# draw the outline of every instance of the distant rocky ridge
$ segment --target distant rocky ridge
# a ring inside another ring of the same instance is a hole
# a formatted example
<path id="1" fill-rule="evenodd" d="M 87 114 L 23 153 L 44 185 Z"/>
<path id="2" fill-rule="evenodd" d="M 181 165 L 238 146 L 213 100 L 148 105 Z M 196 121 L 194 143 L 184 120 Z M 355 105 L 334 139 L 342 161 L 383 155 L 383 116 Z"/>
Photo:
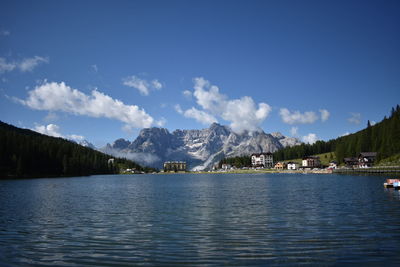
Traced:
<path id="1" fill-rule="evenodd" d="M 235 133 L 229 127 L 214 123 L 209 128 L 200 130 L 176 130 L 171 133 L 166 129 L 153 127 L 141 130 L 138 136 L 133 142 L 123 139 L 118 139 L 112 144 L 108 144 L 100 151 L 116 156 L 131 159 L 141 164 L 153 167 L 161 168 L 164 161 L 186 161 L 190 170 L 203 170 L 208 169 L 224 157 L 231 157 L 245 155 L 262 152 L 274 152 L 284 147 L 296 145 L 302 143 L 296 138 L 290 137 L 286 137 L 279 133 L 267 134 L 261 130 L 257 132 L 245 132 L 241 134 Z"/>
<path id="2" fill-rule="evenodd" d="M 287 137 L 283 136 L 280 132 L 275 132 L 270 134 L 272 135 L 272 136 L 279 140 L 279 141 L 283 146 L 284 147 L 290 147 L 298 145 L 302 143 L 298 138 L 292 137 Z"/>
<path id="3" fill-rule="evenodd" d="M 96 149 L 94 145 L 85 139 L 85 140 L 78 141 L 76 140 L 69 140 L 72 141 L 82 146 L 94 149 Z"/>

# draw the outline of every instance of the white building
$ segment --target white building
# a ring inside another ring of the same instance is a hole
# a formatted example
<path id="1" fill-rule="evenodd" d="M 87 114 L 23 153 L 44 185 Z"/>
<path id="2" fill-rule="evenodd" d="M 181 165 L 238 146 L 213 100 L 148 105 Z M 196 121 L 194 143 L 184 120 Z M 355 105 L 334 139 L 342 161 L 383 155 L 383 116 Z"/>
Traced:
<path id="1" fill-rule="evenodd" d="M 274 167 L 273 162 L 273 158 L 272 153 L 255 153 L 251 155 L 251 162 L 253 167 L 257 167 L 272 168 Z"/>
<path id="2" fill-rule="evenodd" d="M 303 158 L 302 163 L 302 167 L 315 168 L 319 168 L 321 165 L 321 161 L 320 163 L 319 157 L 311 156 Z"/>
<path id="3" fill-rule="evenodd" d="M 224 170 L 228 170 L 232 168 L 233 167 L 229 164 L 222 164 L 222 167 L 220 167 Z"/>
<path id="4" fill-rule="evenodd" d="M 332 162 L 329 163 L 329 165 L 328 169 L 337 169 L 337 162 L 332 161 Z"/>
<path id="5" fill-rule="evenodd" d="M 299 168 L 299 164 L 295 162 L 288 162 L 287 165 L 287 169 L 290 170 L 297 170 Z"/>

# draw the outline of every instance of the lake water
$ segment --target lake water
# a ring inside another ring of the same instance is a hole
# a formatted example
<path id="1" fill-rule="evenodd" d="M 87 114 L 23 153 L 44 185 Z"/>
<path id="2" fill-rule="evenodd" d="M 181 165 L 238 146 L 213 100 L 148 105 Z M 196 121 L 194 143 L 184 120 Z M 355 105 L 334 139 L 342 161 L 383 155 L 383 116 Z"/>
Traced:
<path id="1" fill-rule="evenodd" d="M 378 265 L 397 265 L 400 261 L 400 192 L 383 188 L 384 177 L 365 176 L 261 174 L 249 175 L 234 174 L 204 175 L 178 174 L 164 175 L 99 176 L 67 178 L 0 181 L 0 266 L 82 266 L 167 265 L 171 266 L 184 265 L 218 266 L 225 265 L 243 266 L 312 264 L 317 265 L 359 264 Z"/>

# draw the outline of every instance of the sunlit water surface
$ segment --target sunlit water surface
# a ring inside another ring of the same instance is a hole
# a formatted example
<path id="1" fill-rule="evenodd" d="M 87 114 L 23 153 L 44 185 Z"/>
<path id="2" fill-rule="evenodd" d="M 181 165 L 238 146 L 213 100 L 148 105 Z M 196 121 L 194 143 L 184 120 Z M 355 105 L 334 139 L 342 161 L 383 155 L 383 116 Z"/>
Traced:
<path id="1" fill-rule="evenodd" d="M 384 189 L 382 185 L 384 177 L 363 176 L 263 174 L 257 175 L 200 175 L 179 174 L 167 175 L 98 176 L 50 179 L 16 180 L 0 180 L 0 266 L 64 266 L 183 265 L 235 265 L 239 266 L 262 265 L 295 265 L 302 264 L 325 265 L 353 264 L 384 265 L 397 265 L 400 261 L 400 191 Z"/>

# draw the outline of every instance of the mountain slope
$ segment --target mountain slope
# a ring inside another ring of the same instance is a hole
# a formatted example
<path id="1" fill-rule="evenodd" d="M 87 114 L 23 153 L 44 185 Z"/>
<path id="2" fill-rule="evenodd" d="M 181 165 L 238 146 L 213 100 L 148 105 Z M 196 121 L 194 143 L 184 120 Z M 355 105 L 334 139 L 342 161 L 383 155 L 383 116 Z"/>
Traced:
<path id="1" fill-rule="evenodd" d="M 137 138 L 132 142 L 122 139 L 116 140 L 112 145 L 108 144 L 102 151 L 119 156 L 124 156 L 140 163 L 149 165 L 155 167 L 161 168 L 164 161 L 186 161 L 190 169 L 195 170 L 201 170 L 208 169 L 224 157 L 228 157 L 244 155 L 248 155 L 252 153 L 269 151 L 273 152 L 283 148 L 289 143 L 300 144 L 298 140 L 293 138 L 289 140 L 280 134 L 279 137 L 275 137 L 262 131 L 257 132 L 237 134 L 228 127 L 213 123 L 209 128 L 200 130 L 176 130 L 171 133 L 166 129 L 160 128 L 147 128 L 142 130 Z"/>
<path id="2" fill-rule="evenodd" d="M 398 104 L 397 107 L 392 109 L 389 117 L 385 116 L 383 120 L 373 125 L 368 121 L 366 128 L 355 133 L 333 139 L 326 142 L 324 141 L 318 141 L 312 145 L 308 144 L 302 144 L 299 146 L 287 147 L 274 153 L 274 160 L 289 160 L 322 153 L 335 152 L 338 163 L 343 163 L 343 159 L 346 157 L 354 157 L 358 156 L 360 152 L 368 152 L 370 151 L 377 152 L 377 161 L 396 155 L 400 152 L 400 107 Z"/>
<path id="3" fill-rule="evenodd" d="M 45 177 L 68 176 L 76 176 L 98 174 L 108 174 L 117 173 L 119 164 L 132 168 L 141 169 L 141 167 L 133 162 L 123 159 L 114 159 L 114 164 L 107 164 L 110 156 L 87 147 L 82 146 L 62 138 L 58 138 L 45 135 L 27 129 L 23 129 L 4 123 L 0 121 L 0 178 L 4 178 L 15 177 L 19 178 L 26 177 Z"/>

